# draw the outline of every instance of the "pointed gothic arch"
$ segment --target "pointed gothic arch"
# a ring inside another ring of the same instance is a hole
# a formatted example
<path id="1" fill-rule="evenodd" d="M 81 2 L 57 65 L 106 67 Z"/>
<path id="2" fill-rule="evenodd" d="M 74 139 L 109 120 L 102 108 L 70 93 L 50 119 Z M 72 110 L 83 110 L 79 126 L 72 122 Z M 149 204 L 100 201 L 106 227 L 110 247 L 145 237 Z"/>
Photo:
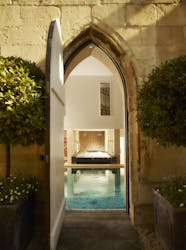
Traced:
<path id="1" fill-rule="evenodd" d="M 125 106 L 125 115 L 124 113 L 126 127 L 125 128 L 126 132 L 125 133 L 127 141 L 126 154 L 127 158 L 126 162 L 127 180 L 127 190 L 128 188 L 127 197 L 127 209 L 130 214 L 134 223 L 135 214 L 134 207 L 135 207 L 134 200 L 136 200 L 136 196 L 135 191 L 137 187 L 137 172 L 139 168 L 139 160 L 138 139 L 136 115 L 136 94 L 137 90 L 135 73 L 130 59 L 129 58 L 122 45 L 124 42 L 123 40 L 119 41 L 112 37 L 112 33 L 101 29 L 93 24 L 84 30 L 73 40 L 64 48 L 64 63 L 65 81 L 70 73 L 80 62 L 91 54 L 90 46 L 94 46 L 100 49 L 111 61 L 115 67 L 117 73 L 120 77 L 123 85 L 123 90 Z M 135 187 L 133 186 L 135 181 Z M 130 197 L 129 194 L 129 189 L 130 191 Z"/>

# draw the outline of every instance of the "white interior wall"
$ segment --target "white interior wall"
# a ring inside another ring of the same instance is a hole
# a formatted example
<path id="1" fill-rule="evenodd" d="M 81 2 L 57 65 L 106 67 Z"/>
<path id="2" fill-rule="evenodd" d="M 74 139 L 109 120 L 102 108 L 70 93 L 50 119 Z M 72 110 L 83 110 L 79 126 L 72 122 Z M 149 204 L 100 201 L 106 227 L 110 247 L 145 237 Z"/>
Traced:
<path id="1" fill-rule="evenodd" d="M 71 75 L 67 80 L 65 85 L 66 107 L 66 114 L 64 122 L 65 129 L 114 129 L 118 129 L 123 128 L 123 107 L 121 95 L 119 87 L 113 75 L 87 75 Z M 99 88 L 101 82 L 106 82 L 110 83 L 111 103 L 111 116 L 100 116 L 100 95 Z"/>

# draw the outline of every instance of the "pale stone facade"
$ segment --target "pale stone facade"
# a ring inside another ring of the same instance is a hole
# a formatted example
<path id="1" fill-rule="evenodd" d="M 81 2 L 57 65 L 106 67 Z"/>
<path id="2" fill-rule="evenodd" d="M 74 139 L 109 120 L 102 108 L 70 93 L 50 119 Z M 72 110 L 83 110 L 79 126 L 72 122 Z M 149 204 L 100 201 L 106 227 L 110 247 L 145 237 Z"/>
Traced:
<path id="1" fill-rule="evenodd" d="M 63 43 L 65 47 L 76 38 L 79 33 L 90 26 L 95 25 L 99 30 L 109 34 L 112 39 L 120 46 L 121 52 L 120 59 L 126 78 L 126 82 L 128 94 L 129 126 L 129 146 L 130 200 L 130 212 L 133 222 L 137 224 L 148 224 L 152 223 L 152 188 L 156 182 L 160 181 L 165 177 L 179 175 L 186 175 L 186 150 L 183 148 L 162 148 L 153 141 L 144 138 L 139 134 L 136 118 L 136 94 L 138 87 L 142 84 L 143 80 L 155 65 L 159 65 L 161 61 L 179 55 L 186 54 L 186 2 L 175 0 L 43 0 L 39 1 L 33 0 L 0 0 L 0 55 L 5 56 L 19 56 L 34 61 L 44 69 L 45 67 L 46 47 L 48 30 L 51 20 L 56 18 L 60 18 L 63 32 Z M 4 158 L 0 158 L 0 173 L 3 174 L 3 170 Z M 43 162 L 38 161 L 38 168 L 40 169 Z M 2 145 L 0 149 L 2 154 L 4 149 Z M 31 162 L 27 162 L 28 166 L 33 166 Z"/>

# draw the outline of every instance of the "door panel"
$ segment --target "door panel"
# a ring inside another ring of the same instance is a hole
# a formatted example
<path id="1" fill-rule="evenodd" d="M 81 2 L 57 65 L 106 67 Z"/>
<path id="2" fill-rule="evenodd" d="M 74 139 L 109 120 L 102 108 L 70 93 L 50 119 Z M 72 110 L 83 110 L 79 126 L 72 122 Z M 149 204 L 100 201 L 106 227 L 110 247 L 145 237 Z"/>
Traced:
<path id="1" fill-rule="evenodd" d="M 47 51 L 47 60 L 46 58 L 48 81 L 49 106 L 48 123 L 48 162 L 50 178 L 49 177 L 50 183 L 50 249 L 54 250 L 56 247 L 62 224 L 64 216 L 65 205 L 64 188 L 64 114 L 65 110 L 64 99 L 64 79 L 62 45 L 61 33 L 61 29 L 59 19 L 51 22 L 49 30 L 48 38 Z"/>

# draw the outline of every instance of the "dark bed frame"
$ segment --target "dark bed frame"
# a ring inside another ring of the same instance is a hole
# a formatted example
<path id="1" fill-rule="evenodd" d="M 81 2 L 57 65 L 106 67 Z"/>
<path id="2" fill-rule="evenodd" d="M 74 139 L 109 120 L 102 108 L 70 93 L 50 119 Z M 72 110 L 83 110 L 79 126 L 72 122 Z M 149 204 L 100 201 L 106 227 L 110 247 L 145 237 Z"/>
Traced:
<path id="1" fill-rule="evenodd" d="M 99 157 L 86 157 L 88 158 L 82 157 L 78 157 L 78 153 L 72 156 L 72 164 L 111 164 L 116 163 L 116 157 L 109 154 L 110 156 L 109 158 Z"/>

